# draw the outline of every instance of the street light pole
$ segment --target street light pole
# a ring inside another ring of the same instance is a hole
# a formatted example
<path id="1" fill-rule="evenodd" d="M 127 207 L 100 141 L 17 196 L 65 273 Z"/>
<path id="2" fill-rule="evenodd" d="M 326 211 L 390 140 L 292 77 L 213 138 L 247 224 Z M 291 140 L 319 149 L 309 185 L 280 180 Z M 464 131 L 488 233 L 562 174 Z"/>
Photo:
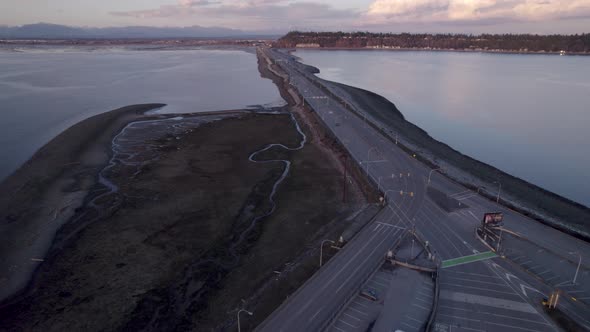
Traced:
<path id="1" fill-rule="evenodd" d="M 493 182 L 496 183 L 500 186 L 499 187 L 497 195 L 497 199 L 496 202 L 499 203 L 501 188 L 501 183 L 498 181 Z"/>
<path id="2" fill-rule="evenodd" d="M 323 249 L 324 243 L 329 242 L 333 244 L 334 244 L 334 241 L 330 240 L 324 240 L 321 242 L 320 251 L 320 267 L 322 267 L 323 259 Z"/>
<path id="3" fill-rule="evenodd" d="M 239 310 L 237 314 L 238 324 L 238 332 L 241 332 L 240 318 L 240 314 L 241 312 L 245 312 L 252 317 L 253 313 L 247 310 L 243 309 L 242 309 L 240 310 Z"/>
<path id="4" fill-rule="evenodd" d="M 381 175 L 379 178 L 378 176 L 378 190 L 380 190 L 380 184 L 382 177 Z"/>
<path id="5" fill-rule="evenodd" d="M 581 266 L 581 262 L 582 258 L 581 254 L 578 252 L 570 252 L 570 254 L 578 254 L 579 258 L 579 260 L 577 268 L 575 273 L 574 278 L 572 283 L 575 284 L 577 279 L 578 274 L 580 266 Z"/>

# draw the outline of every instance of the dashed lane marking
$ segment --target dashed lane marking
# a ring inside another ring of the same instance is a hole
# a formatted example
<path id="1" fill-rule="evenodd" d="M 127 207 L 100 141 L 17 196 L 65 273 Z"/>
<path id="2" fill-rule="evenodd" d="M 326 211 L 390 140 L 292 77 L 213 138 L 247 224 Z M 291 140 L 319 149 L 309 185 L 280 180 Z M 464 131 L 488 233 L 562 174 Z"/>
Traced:
<path id="1" fill-rule="evenodd" d="M 336 326 L 334 325 L 336 324 L 332 325 L 333 327 L 334 328 L 338 330 L 344 332 L 348 332 Z"/>
<path id="2" fill-rule="evenodd" d="M 423 306 L 413 303 L 412 305 L 416 307 L 420 308 L 424 310 L 431 311 L 431 309 L 423 307 Z"/>
<path id="3" fill-rule="evenodd" d="M 359 302 L 354 301 L 351 303 L 359 305 L 366 308 L 370 308 L 368 306 Z"/>
<path id="4" fill-rule="evenodd" d="M 440 285 L 453 286 L 457 287 L 462 288 L 474 289 L 487 292 L 491 292 L 503 294 L 514 295 L 518 295 L 513 292 L 508 292 L 493 290 L 485 288 L 476 287 L 470 286 L 461 285 L 457 284 L 443 283 L 441 281 Z"/>
<path id="5" fill-rule="evenodd" d="M 409 319 L 418 323 L 422 324 L 423 322 L 408 315 L 405 315 L 405 317 Z"/>
<path id="6" fill-rule="evenodd" d="M 363 315 L 368 316 L 367 313 L 361 311 L 351 306 L 348 308 L 359 313 Z"/>
<path id="7" fill-rule="evenodd" d="M 495 285 L 504 287 L 508 287 L 500 283 L 486 281 L 482 281 L 470 279 L 460 278 L 448 276 L 449 277 L 444 277 L 441 279 L 447 279 L 445 278 L 456 280 L 471 282 L 484 284 Z"/>
<path id="8" fill-rule="evenodd" d="M 357 317 L 351 315 L 347 313 L 342 313 L 345 315 L 351 318 L 360 322 L 362 320 Z"/>
<path id="9" fill-rule="evenodd" d="M 347 322 L 342 320 L 343 319 L 338 319 L 337 321 L 345 324 L 351 327 L 356 329 L 357 328 L 359 327 L 357 326 L 355 326 Z"/>
<path id="10" fill-rule="evenodd" d="M 500 326 L 517 329 L 521 330 L 534 332 L 538 332 L 538 330 L 534 330 L 521 327 L 519 327 L 511 325 L 499 324 L 501 323 L 486 322 L 486 324 L 488 324 Z"/>
<path id="11" fill-rule="evenodd" d="M 433 297 L 433 295 L 431 294 L 426 294 L 419 291 L 418 294 L 421 296 L 427 297 L 432 299 Z"/>
<path id="12" fill-rule="evenodd" d="M 432 301 L 428 300 L 425 300 L 418 297 L 415 297 L 416 300 L 423 302 L 429 305 L 430 305 Z"/>

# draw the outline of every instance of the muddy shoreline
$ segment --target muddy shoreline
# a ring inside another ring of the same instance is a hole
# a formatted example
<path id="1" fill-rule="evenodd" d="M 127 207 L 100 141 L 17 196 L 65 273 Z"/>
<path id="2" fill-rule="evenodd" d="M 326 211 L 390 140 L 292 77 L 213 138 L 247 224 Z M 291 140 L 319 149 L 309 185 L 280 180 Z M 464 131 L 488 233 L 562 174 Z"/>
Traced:
<path id="1" fill-rule="evenodd" d="M 0 190 L 9 194 L 1 199 L 2 229 L 15 238 L 3 244 L 0 260 L 7 268 L 0 278 L 5 295 L 0 305 L 0 330 L 130 330 L 227 330 L 235 326 L 235 310 L 246 306 L 257 314 L 242 321 L 242 328 L 254 328 L 317 270 L 318 245 L 324 237 L 337 238 L 353 223 L 370 219 L 379 209 L 366 204 L 376 201 L 377 194 L 353 166 L 348 169 L 352 182 L 348 184 L 346 201 L 342 201 L 343 149 L 324 130 L 314 113 L 290 95 L 259 58 L 259 69 L 263 77 L 273 79 L 289 104 L 280 108 L 187 114 L 144 114 L 164 104 L 133 105 L 84 120 L 65 131 L 41 149 L 24 165 L 0 185 Z M 324 251 L 326 261 L 336 252 Z"/>

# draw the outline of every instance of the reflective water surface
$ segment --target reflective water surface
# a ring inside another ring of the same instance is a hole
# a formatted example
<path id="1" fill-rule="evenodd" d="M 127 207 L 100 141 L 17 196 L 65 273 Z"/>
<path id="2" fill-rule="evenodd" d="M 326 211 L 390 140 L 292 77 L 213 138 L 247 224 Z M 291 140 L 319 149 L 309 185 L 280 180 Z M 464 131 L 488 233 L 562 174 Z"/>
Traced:
<path id="1" fill-rule="evenodd" d="M 387 98 L 397 106 L 407 119 L 424 129 L 435 138 L 466 154 L 547 189 L 590 207 L 590 132 L 587 128 L 590 124 L 590 57 L 571 56 L 523 55 L 446 52 L 339 51 L 299 50 L 295 53 L 306 63 L 321 69 L 320 77 L 370 90 Z"/>
<path id="2" fill-rule="evenodd" d="M 255 54 L 237 50 L 130 50 L 122 48 L 93 50 L 72 48 L 56 49 L 37 48 L 21 53 L 0 51 L 0 180 L 10 174 L 39 148 L 66 128 L 90 116 L 131 104 L 146 103 L 167 103 L 166 112 L 196 112 L 243 108 L 251 105 L 282 104 L 282 100 L 276 87 L 271 81 L 260 77 Z"/>

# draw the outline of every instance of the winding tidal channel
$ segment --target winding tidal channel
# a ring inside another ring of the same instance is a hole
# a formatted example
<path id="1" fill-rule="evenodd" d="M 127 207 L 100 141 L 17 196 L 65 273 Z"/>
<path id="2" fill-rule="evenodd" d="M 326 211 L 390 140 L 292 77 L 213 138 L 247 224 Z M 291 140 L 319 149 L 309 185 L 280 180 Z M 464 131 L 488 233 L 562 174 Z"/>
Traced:
<path id="1" fill-rule="evenodd" d="M 264 159 L 264 153 L 280 153 L 280 151 L 298 151 L 306 145 L 307 138 L 293 114 L 281 111 L 267 111 L 262 113 L 268 116 L 288 114 L 300 137 L 299 145 L 290 147 L 280 143 L 271 143 L 252 153 L 248 157 L 251 162 L 264 164 L 269 163 L 283 164 L 280 176 L 273 170 L 255 186 L 234 221 L 229 235 L 222 241 L 206 251 L 192 263 L 186 266 L 178 278 L 170 284 L 158 289 L 153 289 L 143 296 L 125 328 L 140 327 L 145 330 L 180 329 L 188 328 L 190 323 L 188 319 L 193 313 L 203 309 L 212 293 L 224 277 L 239 264 L 240 258 L 255 244 L 260 228 L 260 221 L 273 214 L 277 207 L 275 199 L 278 189 L 291 170 L 291 161 L 286 159 Z M 190 116 L 138 121 L 130 123 L 112 140 L 112 157 L 106 167 L 99 172 L 99 188 L 86 203 L 87 208 L 72 220 L 76 231 L 68 233 L 70 237 L 90 223 L 109 217 L 120 208 L 126 197 L 126 182 L 142 173 L 142 169 L 160 158 L 162 149 L 170 148 L 168 143 L 178 140 L 205 123 L 242 115 L 236 114 L 219 114 L 194 117 Z M 147 193 L 145 199 L 157 201 L 158 197 L 149 197 L 154 193 Z M 139 317 L 147 317 L 152 317 L 149 321 L 139 321 Z"/>

